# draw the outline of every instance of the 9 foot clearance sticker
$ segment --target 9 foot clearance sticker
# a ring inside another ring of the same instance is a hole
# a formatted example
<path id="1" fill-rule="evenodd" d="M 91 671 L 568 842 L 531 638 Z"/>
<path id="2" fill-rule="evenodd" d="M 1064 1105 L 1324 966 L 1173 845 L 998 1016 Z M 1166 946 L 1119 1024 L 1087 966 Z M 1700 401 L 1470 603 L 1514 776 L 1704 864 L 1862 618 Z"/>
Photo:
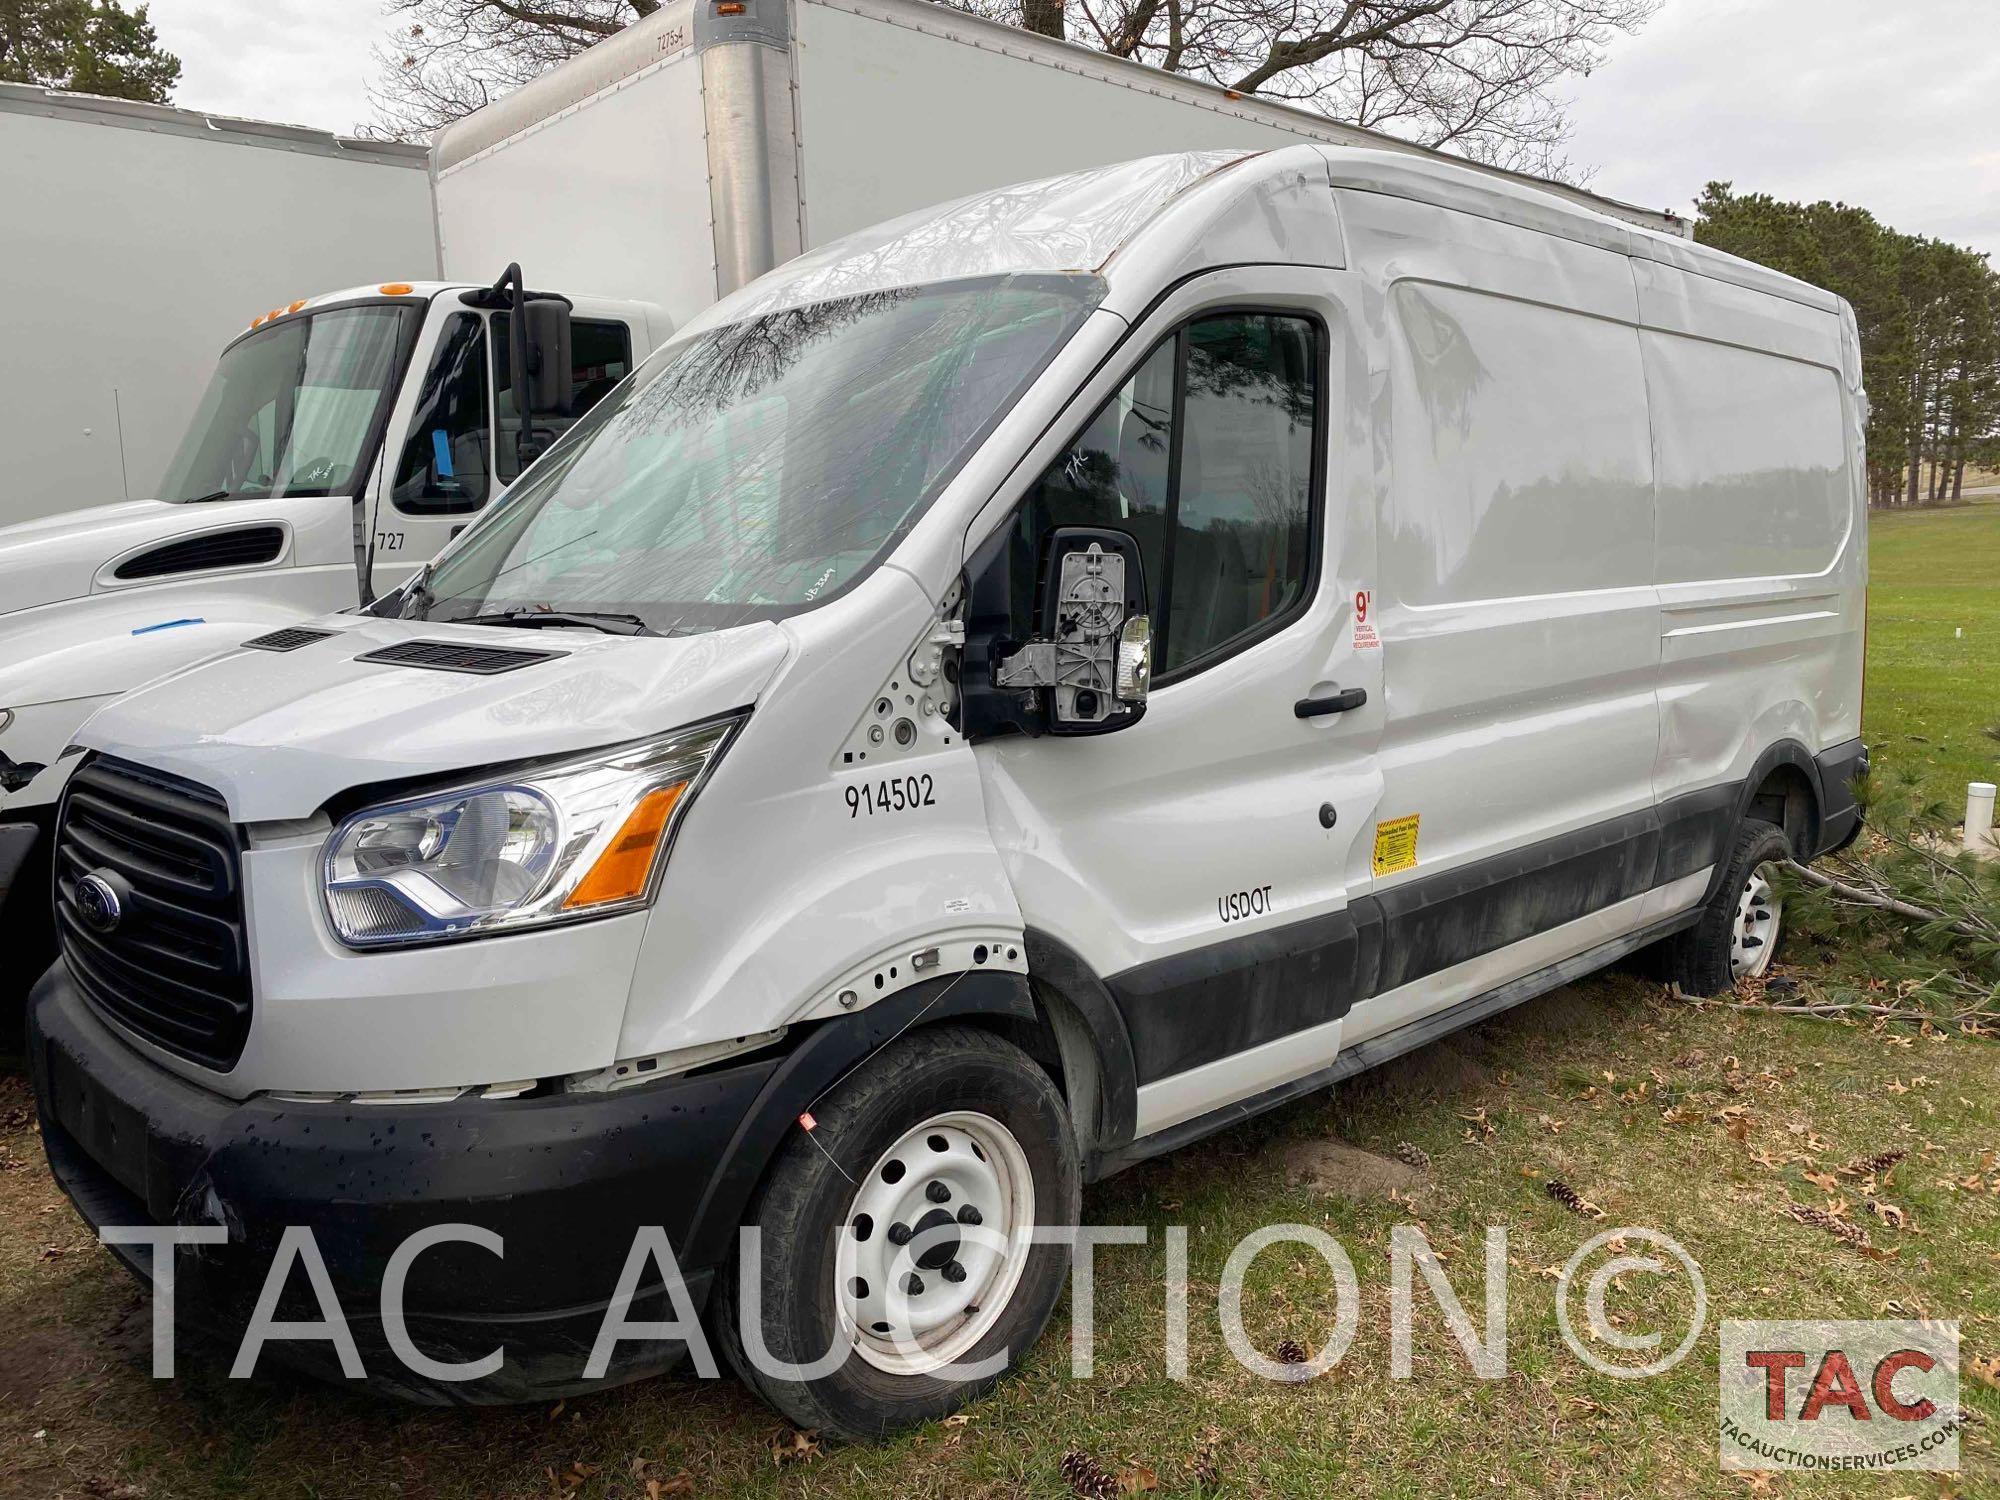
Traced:
<path id="1" fill-rule="evenodd" d="M 1415 868 L 1417 861 L 1417 845 L 1420 815 L 1413 814 L 1376 824 L 1373 851 L 1373 872 L 1377 877 Z"/>

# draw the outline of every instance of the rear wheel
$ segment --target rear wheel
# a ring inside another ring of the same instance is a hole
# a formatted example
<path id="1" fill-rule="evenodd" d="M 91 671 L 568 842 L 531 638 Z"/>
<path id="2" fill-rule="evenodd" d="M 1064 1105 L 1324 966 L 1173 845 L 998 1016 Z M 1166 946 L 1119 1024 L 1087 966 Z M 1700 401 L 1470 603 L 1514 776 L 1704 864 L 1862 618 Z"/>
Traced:
<path id="1" fill-rule="evenodd" d="M 1722 879 L 1695 925 L 1667 940 L 1660 948 L 1661 977 L 1691 995 L 1708 996 L 1728 992 L 1739 979 L 1763 976 L 1774 961 L 1782 935 L 1782 903 L 1777 890 L 1776 872 L 1791 858 L 1791 847 L 1784 832 L 1773 824 L 1753 819 L 1743 822 L 1725 865 Z"/>
<path id="2" fill-rule="evenodd" d="M 752 1206 L 750 1222 L 761 1230 L 760 1265 L 728 1267 L 717 1289 L 716 1340 L 743 1381 L 799 1426 L 847 1439 L 869 1439 L 945 1414 L 989 1388 L 1039 1337 L 1060 1294 L 1068 1263 L 1067 1246 L 1029 1241 L 1032 1226 L 1074 1226 L 1080 1205 L 1080 1172 L 1064 1103 L 1050 1078 L 1020 1048 L 975 1028 L 943 1027 L 911 1034 L 885 1049 L 813 1106 L 814 1129 L 792 1133 Z M 761 1369 L 741 1330 L 747 1276 L 756 1275 L 758 1331 L 769 1358 Z M 775 1371 L 770 1364 L 813 1365 L 837 1348 L 845 1355 L 829 1370 Z M 963 1370 L 1005 1353 L 1005 1365 L 980 1376 Z"/>

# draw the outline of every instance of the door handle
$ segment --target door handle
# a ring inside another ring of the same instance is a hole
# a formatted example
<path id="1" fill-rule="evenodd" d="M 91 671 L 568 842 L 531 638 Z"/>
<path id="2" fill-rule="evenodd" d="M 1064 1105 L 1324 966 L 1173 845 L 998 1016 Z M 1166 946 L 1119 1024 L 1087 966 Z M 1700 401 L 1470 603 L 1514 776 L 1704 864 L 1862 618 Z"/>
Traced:
<path id="1" fill-rule="evenodd" d="M 1367 701 L 1367 691 L 1361 687 L 1334 691 L 1331 695 L 1302 699 L 1295 703 L 1294 711 L 1297 718 L 1306 719 L 1349 711 L 1363 706 Z"/>

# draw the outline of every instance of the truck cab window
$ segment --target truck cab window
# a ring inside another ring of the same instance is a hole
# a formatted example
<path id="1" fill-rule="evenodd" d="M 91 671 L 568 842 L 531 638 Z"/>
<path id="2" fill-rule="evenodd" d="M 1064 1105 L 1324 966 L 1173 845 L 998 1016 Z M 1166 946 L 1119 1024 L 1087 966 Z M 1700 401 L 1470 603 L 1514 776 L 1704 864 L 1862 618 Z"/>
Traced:
<path id="1" fill-rule="evenodd" d="M 1195 320 L 1160 342 L 1030 490 L 1016 519 L 1011 564 L 1015 628 L 1023 638 L 1031 632 L 1040 540 L 1052 526 L 1085 525 L 1123 529 L 1138 541 L 1151 604 L 1161 680 L 1199 667 L 1277 627 L 1305 602 L 1312 575 L 1319 344 L 1317 324 L 1303 317 L 1256 313 L 1232 313 Z"/>
<path id="2" fill-rule="evenodd" d="M 632 368 L 631 334 L 627 323 L 612 319 L 573 318 L 571 326 L 571 408 L 567 418 L 541 419 L 537 424 L 543 451 L 615 386 Z M 511 370 L 510 316 L 502 311 L 492 318 L 494 381 L 499 434 L 498 472 L 503 483 L 511 482 L 520 472 L 513 437 L 516 419 Z"/>
<path id="3" fill-rule="evenodd" d="M 487 382 L 487 336 L 483 320 L 474 312 L 454 315 L 438 346 L 419 392 L 417 408 L 395 474 L 393 502 L 398 509 L 411 514 L 450 514 L 477 510 L 486 500 L 489 491 L 491 434 Z"/>

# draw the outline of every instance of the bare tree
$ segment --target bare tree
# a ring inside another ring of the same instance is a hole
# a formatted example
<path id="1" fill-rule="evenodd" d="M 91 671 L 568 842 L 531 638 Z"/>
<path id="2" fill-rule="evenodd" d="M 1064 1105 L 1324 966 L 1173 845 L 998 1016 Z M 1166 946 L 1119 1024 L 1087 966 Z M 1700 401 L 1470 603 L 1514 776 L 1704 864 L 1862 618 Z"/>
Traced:
<path id="1" fill-rule="evenodd" d="M 392 28 L 388 41 L 375 49 L 379 77 L 369 93 L 377 116 L 364 133 L 402 140 L 417 140 L 524 84 L 546 70 L 658 10 L 662 0 L 386 0 Z"/>
<path id="2" fill-rule="evenodd" d="M 1658 9 L 1658 0 L 1058 0 L 1033 0 L 942 0 L 949 5 L 1253 95 L 1306 105 L 1342 122 L 1375 129 L 1492 164 L 1576 180 L 1581 176 L 1563 154 L 1570 131 L 1558 89 L 1563 79 L 1591 72 L 1616 34 L 1634 32 Z"/>
<path id="3" fill-rule="evenodd" d="M 1636 30 L 1655 12 L 1660 0 L 939 0 L 955 8 L 1253 95 L 1306 105 L 1341 121 L 1376 129 L 1493 164 L 1577 180 L 1580 176 L 1563 155 L 1569 129 L 1558 89 L 1566 77 L 1589 74 L 1614 36 Z M 389 0 L 398 27 L 375 94 L 379 130 L 406 138 L 427 133 L 657 8 L 660 0 Z"/>

